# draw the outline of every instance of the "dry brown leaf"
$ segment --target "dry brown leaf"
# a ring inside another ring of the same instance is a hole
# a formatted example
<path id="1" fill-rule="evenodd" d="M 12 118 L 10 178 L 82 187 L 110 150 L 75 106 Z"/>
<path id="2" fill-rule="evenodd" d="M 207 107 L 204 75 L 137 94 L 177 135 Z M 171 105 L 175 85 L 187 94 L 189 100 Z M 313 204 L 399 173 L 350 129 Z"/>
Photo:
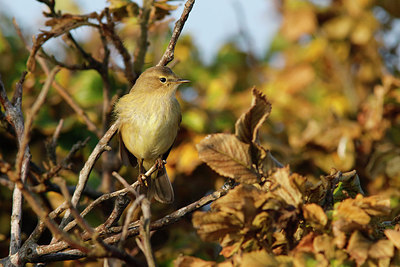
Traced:
<path id="1" fill-rule="evenodd" d="M 384 197 L 377 195 L 373 195 L 375 196 L 371 196 L 363 198 L 360 203 L 360 207 L 368 214 L 371 216 L 386 216 L 390 214 L 391 210 L 390 203 L 390 199 L 386 197 Z"/>
<path id="2" fill-rule="evenodd" d="M 172 5 L 168 4 L 168 0 L 160 0 L 162 1 L 158 1 L 154 2 L 154 9 L 152 13 L 152 19 L 155 20 L 161 20 L 165 18 L 165 17 L 171 13 L 169 12 L 175 10 L 179 7 L 176 5 Z"/>
<path id="3" fill-rule="evenodd" d="M 181 256 L 176 259 L 175 258 L 174 265 L 176 267 L 212 267 L 217 266 L 216 262 L 210 261 L 206 261 L 199 258 L 194 257 L 190 256 Z"/>
<path id="4" fill-rule="evenodd" d="M 264 95 L 254 87 L 252 91 L 253 96 L 252 105 L 248 111 L 242 115 L 237 121 L 235 125 L 235 134 L 239 140 L 245 143 L 249 144 L 254 143 L 258 143 L 258 131 L 260 127 L 265 121 L 268 117 L 271 111 L 271 104 L 268 100 L 265 95 Z"/>
<path id="5" fill-rule="evenodd" d="M 386 237 L 391 241 L 396 248 L 400 250 L 400 232 L 392 229 L 386 229 L 384 233 L 385 233 Z"/>
<path id="6" fill-rule="evenodd" d="M 324 228 L 328 221 L 328 219 L 322 207 L 314 203 L 310 203 L 312 204 L 307 204 L 302 207 L 303 211 L 303 215 L 307 223 L 310 223 L 312 227 L 314 227 L 320 229 Z"/>
<path id="7" fill-rule="evenodd" d="M 199 157 L 216 172 L 221 175 L 232 178 L 241 183 L 252 184 L 258 182 L 260 178 L 253 166 L 250 154 L 250 145 L 242 142 L 235 136 L 230 134 L 212 134 L 214 135 L 209 135 L 205 138 L 196 146 L 199 153 Z"/>
<path id="8" fill-rule="evenodd" d="M 305 183 L 305 178 L 297 174 L 291 174 L 288 165 L 287 167 L 278 169 L 272 174 L 269 178 L 273 184 L 272 184 L 271 188 L 271 192 L 275 195 L 279 197 L 286 202 L 286 203 L 295 207 L 299 207 L 303 202 L 303 195 L 300 190 L 301 186 Z"/>
<path id="9" fill-rule="evenodd" d="M 225 238 L 224 243 L 232 243 L 231 241 L 237 241 L 242 238 L 243 233 L 239 232 L 244 229 L 245 225 L 250 225 L 257 213 L 254 203 L 255 201 L 262 192 L 252 186 L 240 185 L 233 189 L 228 194 L 214 202 L 211 206 L 211 212 L 194 212 L 192 220 L 193 224 L 201 238 L 208 241 L 220 241 Z"/>
<path id="10" fill-rule="evenodd" d="M 361 208 L 357 205 L 357 201 L 360 199 L 346 199 L 339 204 L 335 213 L 334 216 L 337 219 L 341 219 L 345 221 L 350 224 L 351 223 L 356 223 L 362 225 L 367 225 L 370 221 L 371 219 L 369 215 Z M 336 223 L 335 221 L 334 224 Z"/>
<path id="11" fill-rule="evenodd" d="M 327 257 L 325 258 L 329 259 L 335 258 L 335 246 L 333 238 L 327 234 L 323 234 L 323 235 L 316 236 L 313 243 L 314 251 L 317 253 L 322 253 Z"/>
<path id="12" fill-rule="evenodd" d="M 347 251 L 351 257 L 355 260 L 358 266 L 361 266 L 367 259 L 369 250 L 372 244 L 372 242 L 365 238 L 359 231 L 355 231 L 351 236 L 347 247 Z"/>
<path id="13" fill-rule="evenodd" d="M 50 31 L 44 31 L 40 34 L 34 39 L 30 55 L 27 64 L 27 68 L 32 72 L 35 68 L 35 55 L 45 42 L 52 38 L 54 38 L 67 33 L 72 30 L 84 25 L 90 25 L 89 20 L 91 18 L 95 18 L 98 14 L 94 12 L 87 15 L 80 16 L 76 15 L 66 14 L 60 17 L 53 18 L 48 20 L 45 24 L 52 27 Z"/>
<path id="14" fill-rule="evenodd" d="M 226 257 L 230 257 L 240 251 L 245 252 L 257 250 L 264 247 L 268 244 L 272 245 L 274 231 L 278 231 L 285 227 L 292 227 L 292 224 L 287 226 L 289 221 L 297 219 L 292 216 L 284 216 L 289 214 L 285 208 L 285 202 L 272 198 L 274 197 L 271 193 L 263 191 L 252 185 L 241 184 L 230 191 L 223 197 L 217 200 L 212 204 L 210 212 L 197 212 L 193 214 L 192 222 L 202 240 L 219 242 L 222 248 L 221 254 Z M 266 201 L 269 205 L 264 204 Z"/>
<path id="15" fill-rule="evenodd" d="M 240 257 L 240 261 L 238 258 L 235 258 L 235 262 L 238 266 L 242 266 L 263 267 L 271 267 L 280 266 L 278 261 L 274 255 L 269 254 L 264 250 L 258 250 L 260 251 L 255 251 L 247 253 L 245 253 Z"/>
<path id="16" fill-rule="evenodd" d="M 378 241 L 371 245 L 370 249 L 369 250 L 369 256 L 376 259 L 389 258 L 393 257 L 394 253 L 394 247 L 392 242 L 388 240 L 378 240 Z"/>

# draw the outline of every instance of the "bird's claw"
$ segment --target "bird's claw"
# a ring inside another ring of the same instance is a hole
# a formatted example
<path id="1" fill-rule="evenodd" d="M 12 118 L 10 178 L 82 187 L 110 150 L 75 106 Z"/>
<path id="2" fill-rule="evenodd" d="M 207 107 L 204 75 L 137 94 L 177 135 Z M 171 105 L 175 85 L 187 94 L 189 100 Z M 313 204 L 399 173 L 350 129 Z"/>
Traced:
<path id="1" fill-rule="evenodd" d="M 158 169 L 159 170 L 163 169 L 165 164 L 166 164 L 166 161 L 160 158 L 156 160 L 156 164 Z"/>
<path id="2" fill-rule="evenodd" d="M 144 174 L 140 174 L 139 173 L 138 180 L 141 185 L 145 185 L 143 186 L 149 187 L 148 183 L 148 179 L 147 181 L 148 177 Z"/>

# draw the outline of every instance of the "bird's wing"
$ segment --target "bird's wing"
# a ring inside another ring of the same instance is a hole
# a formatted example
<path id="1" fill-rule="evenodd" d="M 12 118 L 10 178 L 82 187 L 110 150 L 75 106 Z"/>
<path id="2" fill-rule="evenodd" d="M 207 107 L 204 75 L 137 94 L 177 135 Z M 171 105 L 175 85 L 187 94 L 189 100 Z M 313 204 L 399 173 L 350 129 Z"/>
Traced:
<path id="1" fill-rule="evenodd" d="M 176 137 L 170 148 L 163 154 L 162 159 L 165 160 L 166 160 L 176 140 Z M 182 115 L 180 114 L 179 113 L 179 117 L 178 121 L 179 121 L 178 125 L 180 125 L 182 120 Z"/>
<path id="2" fill-rule="evenodd" d="M 124 144 L 121 134 L 119 132 L 119 149 L 121 161 L 122 161 L 124 165 L 127 165 L 131 164 L 134 168 L 137 164 L 137 158 L 131 153 L 128 150 Z"/>

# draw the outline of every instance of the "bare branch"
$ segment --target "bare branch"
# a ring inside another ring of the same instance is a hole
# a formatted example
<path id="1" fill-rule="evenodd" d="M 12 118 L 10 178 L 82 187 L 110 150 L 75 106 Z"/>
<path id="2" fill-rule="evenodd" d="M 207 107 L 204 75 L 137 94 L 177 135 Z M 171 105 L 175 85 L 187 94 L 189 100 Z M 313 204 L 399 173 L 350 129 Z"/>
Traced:
<path id="1" fill-rule="evenodd" d="M 141 72 L 142 68 L 144 64 L 145 55 L 147 50 L 148 44 L 148 25 L 149 21 L 150 13 L 154 0 L 144 0 L 143 2 L 142 15 L 141 13 L 139 24 L 140 22 L 140 37 L 139 37 L 137 42 L 137 46 L 134 53 L 134 64 L 133 69 L 136 75 L 137 78 Z"/>
<path id="2" fill-rule="evenodd" d="M 150 224 L 150 230 L 152 231 L 157 230 L 174 223 L 178 221 L 188 214 L 216 200 L 225 195 L 228 191 L 234 187 L 234 184 L 230 179 L 222 188 L 180 209 L 175 211 L 168 215 Z M 110 232 L 117 233 L 103 240 L 111 244 L 119 241 L 121 237 L 121 226 L 109 229 Z M 128 236 L 135 236 L 139 234 L 139 228 L 136 222 L 130 224 L 130 228 L 128 231 Z"/>
<path id="3" fill-rule="evenodd" d="M 64 87 L 61 86 L 58 82 L 54 81 L 53 84 L 54 87 L 58 93 L 67 103 L 83 120 L 87 126 L 89 130 L 93 132 L 99 137 L 101 136 L 101 132 L 99 131 L 97 127 L 90 119 L 87 115 L 85 111 L 79 106 L 67 91 Z M 36 58 L 44 71 L 45 71 L 46 75 L 49 75 L 49 70 L 47 64 L 43 58 L 39 56 L 36 56 Z"/>
<path id="4" fill-rule="evenodd" d="M 188 0 L 185 4 L 185 6 L 181 16 L 179 20 L 176 22 L 170 42 L 165 52 L 157 65 L 158 66 L 165 66 L 174 59 L 174 50 L 177 42 L 185 23 L 194 4 L 195 0 Z"/>
<path id="5" fill-rule="evenodd" d="M 78 203 L 82 193 L 85 187 L 90 173 L 95 163 L 100 156 L 104 151 L 108 150 L 108 143 L 116 132 L 119 126 L 119 120 L 117 120 L 109 129 L 99 141 L 95 148 L 93 150 L 87 161 L 86 161 L 84 166 L 80 172 L 77 186 L 72 198 L 71 202 L 73 206 L 76 206 Z M 71 212 L 67 211 L 64 217 L 63 221 L 61 225 L 63 227 L 71 220 L 69 217 Z"/>
<path id="6" fill-rule="evenodd" d="M 156 267 L 154 254 L 151 246 L 150 237 L 150 224 L 151 216 L 150 205 L 150 201 L 146 198 L 145 198 L 141 201 L 142 205 L 141 206 L 143 214 L 140 225 L 140 237 L 136 238 L 136 242 L 144 254 L 148 265 L 150 267 Z M 125 232 L 122 232 L 122 238 L 124 233 Z"/>

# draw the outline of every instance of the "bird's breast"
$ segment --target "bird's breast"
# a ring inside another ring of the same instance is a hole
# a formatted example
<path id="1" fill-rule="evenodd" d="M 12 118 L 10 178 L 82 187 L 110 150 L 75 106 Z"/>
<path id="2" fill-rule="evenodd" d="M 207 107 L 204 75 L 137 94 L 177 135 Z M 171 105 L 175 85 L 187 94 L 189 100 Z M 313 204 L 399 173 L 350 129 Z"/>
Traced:
<path id="1" fill-rule="evenodd" d="M 120 112 L 121 125 L 120 130 L 122 138 L 128 150 L 136 157 L 142 159 L 155 159 L 166 153 L 173 143 L 176 137 L 180 121 L 180 106 L 175 98 L 160 99 L 158 100 L 153 98 L 149 101 L 137 102 L 133 101 L 124 108 L 125 112 Z"/>

